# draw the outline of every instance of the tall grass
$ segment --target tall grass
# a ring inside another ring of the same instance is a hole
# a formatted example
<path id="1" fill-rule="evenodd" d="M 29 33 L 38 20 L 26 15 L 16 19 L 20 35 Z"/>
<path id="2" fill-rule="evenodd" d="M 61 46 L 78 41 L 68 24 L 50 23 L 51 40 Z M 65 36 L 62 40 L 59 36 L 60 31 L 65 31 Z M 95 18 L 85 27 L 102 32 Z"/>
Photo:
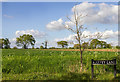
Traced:
<path id="1" fill-rule="evenodd" d="M 107 60 L 116 58 L 117 60 L 117 77 L 119 77 L 120 75 L 120 56 L 118 52 L 108 52 L 90 51 L 85 51 L 83 54 L 83 67 L 84 65 L 83 73 L 80 72 L 80 53 L 77 51 L 52 51 L 33 49 L 5 49 L 2 52 L 2 66 L 3 80 L 75 80 L 90 80 L 91 78 L 91 59 L 98 60 Z M 111 66 L 105 65 L 103 68 L 103 65 L 96 65 L 95 67 L 94 65 L 95 80 L 110 80 L 114 79 L 113 70 L 113 66 Z"/>

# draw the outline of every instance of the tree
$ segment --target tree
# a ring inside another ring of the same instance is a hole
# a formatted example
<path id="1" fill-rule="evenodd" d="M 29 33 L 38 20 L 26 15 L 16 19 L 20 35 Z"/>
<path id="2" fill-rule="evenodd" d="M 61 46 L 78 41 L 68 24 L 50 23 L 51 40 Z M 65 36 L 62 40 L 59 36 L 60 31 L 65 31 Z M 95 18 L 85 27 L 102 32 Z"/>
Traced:
<path id="1" fill-rule="evenodd" d="M 3 49 L 4 39 L 2 39 L 4 38 L 0 39 L 0 49 Z"/>
<path id="2" fill-rule="evenodd" d="M 107 44 L 107 48 L 112 48 L 111 44 Z"/>
<path id="3" fill-rule="evenodd" d="M 42 43 L 45 47 L 43 48 L 47 49 L 47 47 L 48 41 L 44 41 L 46 42 Z"/>
<path id="4" fill-rule="evenodd" d="M 12 48 L 14 49 L 19 49 L 16 47 L 16 46 Z"/>
<path id="5" fill-rule="evenodd" d="M 118 49 L 120 49 L 120 46 L 118 45 L 115 47 Z"/>
<path id="6" fill-rule="evenodd" d="M 83 43 L 82 43 L 81 47 L 87 49 L 89 44 L 87 43 L 89 42 L 85 42 Z M 79 44 L 74 44 L 74 49 L 79 49 L 79 47 L 80 49 Z"/>
<path id="7" fill-rule="evenodd" d="M 8 38 L 4 38 L 6 39 L 3 38 L 1 39 L 0 40 L 0 48 L 4 49 L 2 48 L 9 49 L 10 47 L 10 42 Z"/>
<path id="8" fill-rule="evenodd" d="M 79 44 L 74 44 L 74 49 L 79 49 Z"/>
<path id="9" fill-rule="evenodd" d="M 99 43 L 100 45 L 100 41 L 97 39 L 93 39 L 90 43 L 91 50 L 92 49 L 94 49 L 100 46 Z"/>
<path id="10" fill-rule="evenodd" d="M 40 46 L 40 49 L 44 49 L 44 47 L 42 46 Z"/>
<path id="11" fill-rule="evenodd" d="M 48 42 L 46 40 L 45 42 L 45 49 L 47 49 L 47 46 Z"/>
<path id="12" fill-rule="evenodd" d="M 57 44 L 61 46 L 62 46 L 63 49 L 65 47 L 68 46 L 68 42 L 66 41 L 58 41 Z"/>
<path id="13" fill-rule="evenodd" d="M 93 37 L 96 38 L 101 38 L 102 34 L 99 32 L 95 33 L 97 34 L 91 35 L 87 35 L 87 36 L 82 33 L 87 29 L 87 28 L 83 26 L 83 20 L 85 16 L 86 18 L 87 14 L 82 14 L 82 12 L 78 12 L 76 9 L 76 5 L 73 9 L 73 14 L 71 18 L 70 19 L 67 15 L 67 19 L 70 21 L 66 21 L 64 25 L 65 28 L 71 31 L 75 34 L 75 37 L 79 45 L 80 53 L 80 59 L 81 65 L 80 70 L 82 73 L 83 65 L 83 61 L 82 63 L 83 60 L 82 55 L 85 48 L 82 48 L 82 43 L 84 43 L 86 38 L 89 39 L 88 42 L 89 44 L 89 41 L 93 39 Z"/>
<path id="14" fill-rule="evenodd" d="M 99 48 L 107 48 L 107 43 L 104 41 L 100 41 L 100 45 L 101 47 Z"/>
<path id="15" fill-rule="evenodd" d="M 90 43 L 90 48 L 94 49 L 97 48 L 110 48 L 113 47 L 109 44 L 108 44 L 104 41 L 100 41 L 97 39 L 93 39 Z"/>
<path id="16" fill-rule="evenodd" d="M 69 49 L 74 49 L 74 47 L 69 47 Z"/>
<path id="17" fill-rule="evenodd" d="M 89 42 L 85 42 L 83 43 L 82 44 L 82 48 L 87 49 L 89 44 L 87 43 Z"/>
<path id="18" fill-rule="evenodd" d="M 10 47 L 10 42 L 8 38 L 5 38 L 4 41 L 4 47 L 5 49 L 9 49 Z"/>
<path id="19" fill-rule="evenodd" d="M 39 47 L 35 48 L 38 49 L 39 49 Z"/>
<path id="20" fill-rule="evenodd" d="M 57 49 L 55 47 L 51 47 L 48 49 Z"/>
<path id="21" fill-rule="evenodd" d="M 27 49 L 30 44 L 33 48 L 35 43 L 36 42 L 33 36 L 28 34 L 25 34 L 16 38 L 16 42 L 17 46 L 21 46 L 25 49 Z"/>

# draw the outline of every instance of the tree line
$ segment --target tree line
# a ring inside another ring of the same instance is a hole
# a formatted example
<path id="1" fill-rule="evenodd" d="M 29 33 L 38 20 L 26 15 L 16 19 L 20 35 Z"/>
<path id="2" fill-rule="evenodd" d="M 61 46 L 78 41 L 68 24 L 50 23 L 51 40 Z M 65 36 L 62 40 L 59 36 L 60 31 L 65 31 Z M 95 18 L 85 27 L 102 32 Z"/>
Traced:
<path id="1" fill-rule="evenodd" d="M 34 48 L 34 46 L 36 41 L 34 37 L 33 36 L 28 34 L 25 34 L 16 38 L 16 44 L 18 47 L 22 47 L 24 49 L 28 49 L 28 45 L 29 47 L 31 44 L 33 50 Z M 99 39 L 92 39 L 90 43 L 86 42 L 82 43 L 82 48 L 89 49 L 100 49 L 109 48 L 109 49 L 113 47 L 113 46 L 110 45 L 112 44 L 107 44 L 107 42 L 98 40 Z M 0 40 L 0 49 L 10 49 L 10 44 L 11 44 L 8 38 L 3 38 L 1 39 Z M 68 48 L 68 44 L 70 44 L 66 41 L 58 41 L 57 44 L 58 45 L 62 48 Z M 48 43 L 46 40 L 40 47 L 40 49 L 48 49 L 47 48 Z M 73 47 L 69 47 L 69 49 L 79 49 L 79 44 L 74 44 L 74 46 Z M 54 47 L 53 47 L 48 48 L 51 49 L 58 49 Z M 116 46 L 117 49 L 120 49 L 120 46 Z M 17 49 L 16 45 L 15 47 L 12 48 Z M 35 49 L 39 49 L 38 47 Z"/>

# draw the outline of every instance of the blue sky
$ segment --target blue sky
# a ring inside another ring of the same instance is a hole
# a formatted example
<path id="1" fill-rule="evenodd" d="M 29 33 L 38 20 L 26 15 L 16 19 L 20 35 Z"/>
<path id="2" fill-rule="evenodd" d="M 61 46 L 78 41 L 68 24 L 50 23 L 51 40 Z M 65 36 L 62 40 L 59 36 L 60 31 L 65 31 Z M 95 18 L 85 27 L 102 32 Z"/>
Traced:
<path id="1" fill-rule="evenodd" d="M 66 14 L 71 12 L 70 10 L 73 5 L 74 7 L 74 3 L 40 3 L 34 2 L 30 3 L 32 2 L 28 2 L 26 3 L 4 3 L 2 4 L 3 8 L 3 15 L 6 14 L 10 16 L 13 16 L 13 18 L 10 18 L 3 16 L 3 37 L 11 37 L 11 38 L 15 36 L 15 32 L 18 30 L 19 30 L 36 29 L 42 31 L 47 31 L 45 32 L 49 33 L 54 36 L 56 35 L 56 32 L 51 32 L 49 31 L 45 28 L 47 23 L 48 23 L 53 20 L 56 20 L 63 16 L 63 17 L 67 15 Z"/>
<path id="2" fill-rule="evenodd" d="M 64 29 L 64 30 L 59 29 L 59 30 L 52 30 L 47 28 L 46 25 L 53 21 L 56 21 L 60 19 L 61 18 L 64 22 L 66 19 L 66 15 L 70 15 L 72 14 L 72 10 L 71 10 L 74 5 L 75 7 L 76 2 L 3 2 L 2 5 L 2 35 L 5 39 L 6 37 L 10 39 L 13 41 L 12 46 L 16 46 L 14 45 L 14 41 L 11 39 L 15 39 L 17 37 L 16 32 L 17 31 L 19 31 L 21 34 L 21 31 L 31 30 L 35 30 L 39 31 L 40 34 L 45 33 L 40 37 L 36 37 L 36 39 L 38 42 L 39 43 L 35 46 L 38 47 L 39 47 L 43 41 L 47 40 L 51 42 L 55 40 L 56 39 L 60 39 L 65 38 L 72 34 L 74 34 L 69 31 Z M 116 32 L 118 29 L 118 24 L 107 24 L 99 23 L 96 23 L 92 24 L 85 25 L 87 27 L 95 27 L 99 28 L 99 31 L 104 31 L 104 27 L 105 29 L 107 26 L 107 30 L 113 30 L 111 31 Z M 109 4 L 116 5 L 118 3 L 108 2 L 104 4 L 106 4 L 111 5 Z M 101 4 L 96 2 L 92 4 Z M 94 32 L 95 32 L 93 28 L 91 31 Z M 51 46 L 52 46 L 51 43 L 48 45 Z M 92 9 L 98 9 L 96 8 L 98 7 L 94 8 Z M 110 40 L 113 41 L 115 40 Z M 81 4 L 80 2 L 79 4 Z M 55 47 L 55 44 L 54 45 Z"/>
<path id="3" fill-rule="evenodd" d="M 0 1 L 7 2 L 82 2 L 86 1 L 91 2 L 119 2 L 119 0 L 0 0 Z"/>

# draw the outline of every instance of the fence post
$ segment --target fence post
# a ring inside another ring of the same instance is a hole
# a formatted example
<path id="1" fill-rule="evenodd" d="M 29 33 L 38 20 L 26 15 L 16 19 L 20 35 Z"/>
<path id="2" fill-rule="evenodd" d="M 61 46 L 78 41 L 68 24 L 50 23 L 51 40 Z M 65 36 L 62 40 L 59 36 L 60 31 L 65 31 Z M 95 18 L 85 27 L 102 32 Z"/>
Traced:
<path id="1" fill-rule="evenodd" d="M 94 60 L 92 58 L 91 62 L 91 66 L 92 78 L 93 80 L 94 73 L 93 62 Z"/>
<path id="2" fill-rule="evenodd" d="M 115 62 L 114 67 L 114 79 L 116 76 L 116 59 L 114 59 L 114 64 Z"/>

